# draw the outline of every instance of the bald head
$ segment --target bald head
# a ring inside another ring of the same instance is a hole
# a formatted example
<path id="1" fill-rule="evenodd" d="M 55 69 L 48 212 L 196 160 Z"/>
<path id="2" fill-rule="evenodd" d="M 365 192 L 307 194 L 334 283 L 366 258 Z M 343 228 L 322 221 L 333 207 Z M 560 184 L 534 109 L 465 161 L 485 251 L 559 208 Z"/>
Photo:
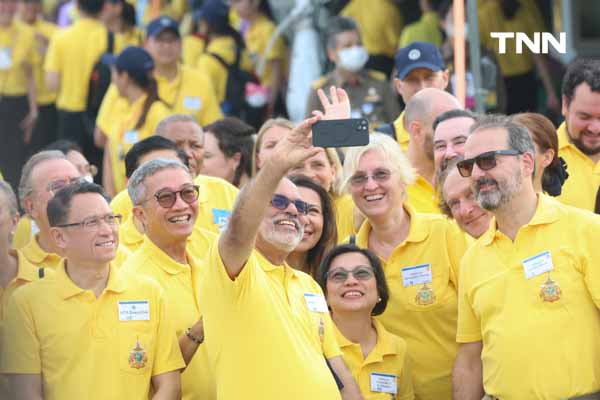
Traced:
<path id="1" fill-rule="evenodd" d="M 432 130 L 433 121 L 441 114 L 447 111 L 457 109 L 462 109 L 461 105 L 455 97 L 446 91 L 434 88 L 426 88 L 415 94 L 407 104 L 405 111 L 405 116 L 406 124 L 410 127 L 411 122 L 418 121 Z"/>

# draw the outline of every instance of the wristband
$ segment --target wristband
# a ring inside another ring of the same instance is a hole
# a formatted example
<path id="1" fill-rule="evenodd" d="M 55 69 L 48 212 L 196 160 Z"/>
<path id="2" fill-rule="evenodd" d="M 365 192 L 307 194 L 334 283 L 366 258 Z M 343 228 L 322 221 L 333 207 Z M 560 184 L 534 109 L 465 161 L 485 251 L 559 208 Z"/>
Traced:
<path id="1" fill-rule="evenodd" d="M 202 344 L 204 340 L 204 336 L 200 337 L 197 337 L 191 332 L 191 328 L 188 328 L 185 333 L 186 335 L 190 340 L 198 345 Z"/>

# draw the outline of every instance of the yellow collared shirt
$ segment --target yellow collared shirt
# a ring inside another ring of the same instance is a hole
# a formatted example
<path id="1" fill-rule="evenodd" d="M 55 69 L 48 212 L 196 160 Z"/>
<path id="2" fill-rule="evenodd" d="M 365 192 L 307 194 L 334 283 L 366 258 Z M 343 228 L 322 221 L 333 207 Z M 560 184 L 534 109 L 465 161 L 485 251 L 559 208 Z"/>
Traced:
<path id="1" fill-rule="evenodd" d="M 49 253 L 44 250 L 39 246 L 38 240 L 38 236 L 36 233 L 31 239 L 25 246 L 21 248 L 21 253 L 26 260 L 30 263 L 38 267 L 41 267 L 55 269 L 59 266 L 62 261 L 62 257 L 60 255 L 53 253 Z"/>
<path id="2" fill-rule="evenodd" d="M 436 11 L 429 11 L 422 14 L 421 18 L 419 20 L 404 27 L 400 36 L 398 48 L 405 47 L 416 41 L 428 42 L 434 44 L 437 48 L 443 44 L 442 35 L 439 25 L 439 18 Z"/>
<path id="3" fill-rule="evenodd" d="M 38 231 L 37 227 L 33 221 L 26 215 L 19 219 L 15 231 L 13 238 L 13 248 L 20 249 L 29 243 L 31 239 Z"/>
<path id="4" fill-rule="evenodd" d="M 309 311 L 304 294 L 322 296 L 322 291 L 316 282 L 309 276 L 286 265 L 276 267 L 254 249 L 241 273 L 232 281 L 227 274 L 218 249 L 218 240 L 214 240 L 206 264 L 211 267 L 205 269 L 199 294 L 204 317 L 209 359 L 214 368 L 219 400 L 230 400 L 248 398 L 266 400 L 282 399 L 295 400 L 313 399 L 317 400 L 342 399 L 332 375 L 325 362 L 325 358 L 340 356 L 341 352 L 336 342 L 331 319 L 328 312 Z"/>
<path id="5" fill-rule="evenodd" d="M 373 324 L 377 332 L 377 343 L 365 359 L 360 345 L 349 340 L 335 327 L 337 341 L 342 351 L 345 362 L 359 386 L 364 400 L 390 400 L 392 393 L 373 391 L 371 383 L 374 378 L 373 374 L 380 374 L 395 378 L 397 392 L 393 398 L 399 400 L 413 400 L 414 396 L 411 373 L 408 367 L 407 344 L 403 339 L 388 332 L 379 321 L 373 319 Z"/>
<path id="6" fill-rule="evenodd" d="M 357 230 L 355 227 L 355 217 L 354 219 L 355 206 L 351 195 L 345 194 L 333 199 L 333 203 L 335 212 L 336 223 L 338 238 L 338 243 L 343 243 L 344 240 L 350 236 L 356 234 Z"/>
<path id="7" fill-rule="evenodd" d="M 126 98 L 120 96 L 117 88 L 115 84 L 111 83 L 102 101 L 96 121 L 96 126 L 107 136 L 112 132 L 118 129 L 118 124 L 123 115 L 127 115 L 130 111 L 130 105 Z"/>
<path id="8" fill-rule="evenodd" d="M 600 235 L 600 216 L 562 204 L 544 195 L 539 195 L 537 209 L 531 221 L 519 229 L 514 241 L 498 231 L 494 219 L 489 229 L 465 254 L 461 263 L 457 341 L 463 343 L 482 341 L 483 380 L 486 393 L 504 399 L 545 399 L 572 398 L 600 390 L 598 378 L 600 371 L 600 271 L 597 267 L 600 251 L 597 239 Z M 525 259 L 550 251 L 552 269 L 548 272 L 525 278 Z M 553 301 L 544 301 L 541 289 L 549 277 L 559 285 L 561 296 Z"/>
<path id="9" fill-rule="evenodd" d="M 172 323 L 165 310 L 166 305 L 160 289 L 155 283 L 140 276 L 127 276 L 111 265 L 107 285 L 98 299 L 93 292 L 77 287 L 69 277 L 62 263 L 54 275 L 29 284 L 15 292 L 8 306 L 6 317 L 6 329 L 2 339 L 6 350 L 0 360 L 0 372 L 19 374 L 40 374 L 43 380 L 44 398 L 48 400 L 71 399 L 147 399 L 151 390 L 151 377 L 183 368 L 184 364 Z M 131 301 L 138 301 L 138 311 L 148 310 L 132 320 L 127 320 L 124 311 L 131 310 Z"/>
<path id="10" fill-rule="evenodd" d="M 35 31 L 29 26 L 15 19 L 8 28 L 0 28 L 0 57 L 2 61 L 0 67 L 0 95 L 9 96 L 22 96 L 27 95 L 28 91 L 27 84 L 27 79 L 24 66 L 32 67 L 34 71 L 38 63 L 39 65 L 39 57 L 36 50 Z"/>
<path id="11" fill-rule="evenodd" d="M 407 151 L 409 140 L 410 142 L 410 137 L 404 125 L 404 111 L 402 111 L 398 118 L 394 121 L 393 125 L 395 130 L 396 140 L 400 145 L 403 151 Z"/>
<path id="12" fill-rule="evenodd" d="M 206 267 L 201 264 L 199 255 L 205 255 L 208 251 L 209 244 L 215 240 L 215 235 L 198 236 L 193 240 L 188 240 L 187 256 L 188 264 L 182 264 L 175 261 L 146 237 L 140 247 L 127 261 L 122 270 L 135 276 L 144 275 L 156 281 L 161 286 L 168 303 L 167 312 L 174 326 L 174 331 L 179 338 L 186 330 L 197 322 L 201 314 L 201 307 L 198 301 L 200 270 Z M 214 378 L 207 359 L 206 342 L 198 348 L 192 360 L 182 375 L 182 392 L 184 400 L 199 399 L 215 399 Z M 205 335 L 207 342 L 210 336 Z M 204 246 L 204 252 L 199 248 Z"/>
<path id="13" fill-rule="evenodd" d="M 594 211 L 596 195 L 600 186 L 600 161 L 595 163 L 586 155 L 581 152 L 575 145 L 571 143 L 565 121 L 560 126 L 557 131 L 559 142 L 559 156 L 563 158 L 567 164 L 567 171 L 569 175 L 562 188 L 562 194 L 556 198 L 562 203 L 584 209 Z"/>
<path id="14" fill-rule="evenodd" d="M 43 61 L 44 55 L 39 54 L 38 46 L 36 44 L 36 51 L 38 51 L 38 56 L 41 61 L 35 64 L 33 71 L 36 85 L 36 97 L 38 105 L 48 105 L 54 103 L 57 95 L 56 92 L 51 91 L 46 87 L 43 68 Z M 30 26 L 34 29 L 35 33 L 40 35 L 49 40 L 54 34 L 58 30 L 58 26 L 52 23 L 39 18 Z"/>
<path id="15" fill-rule="evenodd" d="M 413 207 L 417 212 L 426 213 L 440 214 L 436 192 L 432 184 L 423 177 L 419 175 L 414 183 L 406 188 L 407 198 L 407 203 Z"/>
<path id="16" fill-rule="evenodd" d="M 392 253 L 388 260 L 382 260 L 390 291 L 390 298 L 385 313 L 376 318 L 392 333 L 407 341 L 410 366 L 412 370 L 415 395 L 418 399 L 435 400 L 452 398 L 451 374 L 457 349 L 456 338 L 458 270 L 459 264 L 466 247 L 464 235 L 457 235 L 455 230 L 447 219 L 440 215 L 416 213 L 409 205 L 403 206 L 410 215 L 410 226 L 408 236 Z M 402 269 L 425 264 L 430 264 L 432 281 L 428 284 L 435 296 L 431 304 L 422 305 L 417 302 L 417 296 L 423 285 L 404 286 Z M 357 246 L 368 247 L 371 225 L 367 219 L 360 228 L 356 240 Z"/>
<path id="17" fill-rule="evenodd" d="M 182 58 L 183 64 L 193 68 L 197 67 L 198 60 L 204 52 L 206 46 L 206 42 L 204 39 L 192 34 L 185 36 L 182 40 Z"/>

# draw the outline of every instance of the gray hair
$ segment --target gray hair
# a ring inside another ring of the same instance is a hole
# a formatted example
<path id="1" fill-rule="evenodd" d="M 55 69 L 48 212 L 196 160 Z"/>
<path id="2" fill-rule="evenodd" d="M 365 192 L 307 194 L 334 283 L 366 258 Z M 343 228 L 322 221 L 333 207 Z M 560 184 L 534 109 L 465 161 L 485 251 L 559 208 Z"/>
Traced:
<path id="1" fill-rule="evenodd" d="M 351 31 L 357 31 L 360 37 L 360 32 L 359 28 L 357 24 L 353 19 L 349 17 L 338 16 L 331 19 L 328 25 L 326 33 L 326 38 L 327 48 L 331 49 L 335 49 L 337 45 L 337 35 L 344 32 Z"/>
<path id="2" fill-rule="evenodd" d="M 8 210 L 11 217 L 13 217 L 18 214 L 18 208 L 17 199 L 14 192 L 12 188 L 8 183 L 4 181 L 0 181 L 0 193 L 4 194 L 4 199 L 2 199 L 2 203 L 6 203 L 8 206 Z"/>
<path id="3" fill-rule="evenodd" d="M 26 163 L 23 168 L 18 188 L 18 196 L 22 206 L 24 201 L 30 196 L 33 191 L 31 184 L 31 178 L 33 170 L 40 164 L 49 160 L 61 159 L 66 160 L 66 156 L 61 151 L 55 150 L 48 150 L 44 151 L 41 151 L 33 155 Z"/>
<path id="4" fill-rule="evenodd" d="M 170 169 L 181 169 L 191 176 L 189 169 L 179 161 L 163 159 L 158 158 L 147 162 L 143 164 L 134 171 L 128 182 L 128 188 L 127 186 L 128 193 L 134 205 L 138 205 L 142 203 L 146 196 L 144 182 L 148 178 L 163 170 Z"/>
<path id="5" fill-rule="evenodd" d="M 197 120 L 193 116 L 185 114 L 173 114 L 161 120 L 157 125 L 155 129 L 155 134 L 161 136 L 166 136 L 166 131 L 170 125 L 174 123 L 185 122 L 192 122 L 198 124 Z"/>
<path id="6" fill-rule="evenodd" d="M 497 115 L 492 114 L 488 115 L 483 115 L 478 118 L 475 123 L 470 129 L 470 135 L 479 130 L 500 128 L 507 131 L 507 144 L 509 149 L 515 150 L 521 153 L 529 153 L 535 156 L 535 147 L 527 128 L 523 125 L 513 120 L 509 117 L 502 115 Z"/>

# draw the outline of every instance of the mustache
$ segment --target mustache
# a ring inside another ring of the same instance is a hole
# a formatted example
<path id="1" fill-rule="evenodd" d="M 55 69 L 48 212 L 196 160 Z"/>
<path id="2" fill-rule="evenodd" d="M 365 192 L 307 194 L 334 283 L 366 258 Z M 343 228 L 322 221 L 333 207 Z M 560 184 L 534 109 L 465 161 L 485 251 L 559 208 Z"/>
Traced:
<path id="1" fill-rule="evenodd" d="M 301 228 L 301 224 L 299 219 L 296 215 L 289 213 L 285 213 L 284 215 L 276 217 L 272 220 L 275 225 L 284 220 L 288 220 L 294 223 L 295 227 L 299 230 Z"/>
<path id="2" fill-rule="evenodd" d="M 475 191 L 479 191 L 481 186 L 491 184 L 498 186 L 498 182 L 496 180 L 489 178 L 480 178 L 475 182 L 474 187 Z"/>

